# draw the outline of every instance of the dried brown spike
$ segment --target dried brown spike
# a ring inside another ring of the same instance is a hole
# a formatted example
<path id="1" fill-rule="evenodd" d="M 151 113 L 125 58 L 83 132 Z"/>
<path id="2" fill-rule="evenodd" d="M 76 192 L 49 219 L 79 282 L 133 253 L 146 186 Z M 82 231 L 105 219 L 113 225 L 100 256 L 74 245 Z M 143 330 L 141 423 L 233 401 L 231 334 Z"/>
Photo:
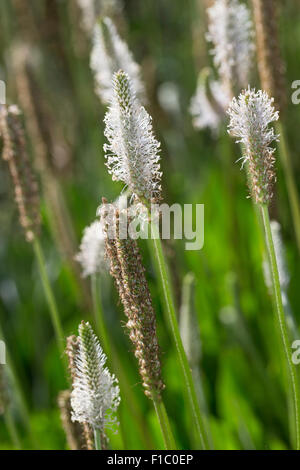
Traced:
<path id="1" fill-rule="evenodd" d="M 39 230 L 40 224 L 40 210 L 39 189 L 31 164 L 27 151 L 23 126 L 20 110 L 17 106 L 6 106 L 2 105 L 0 109 L 0 133 L 3 143 L 2 157 L 8 164 L 10 174 L 13 182 L 15 194 L 15 199 L 18 207 L 20 223 L 24 230 L 27 242 L 32 242 Z"/>
<path id="2" fill-rule="evenodd" d="M 268 92 L 269 96 L 274 96 L 276 108 L 281 111 L 285 109 L 286 103 L 285 72 L 285 65 L 281 54 L 278 33 L 278 8 L 277 1 L 271 0 L 252 0 L 256 32 L 257 51 L 258 59 L 258 65 L 262 89 Z"/>
<path id="3" fill-rule="evenodd" d="M 134 354 L 138 360 L 140 375 L 141 375 L 146 396 L 152 399 L 159 399 L 164 386 L 161 376 L 161 366 L 159 356 L 159 348 L 156 329 L 156 319 L 151 297 L 140 252 L 136 241 L 130 238 L 124 239 L 120 239 L 119 234 L 119 222 L 120 214 L 116 209 L 115 225 L 116 223 L 116 239 L 106 238 L 106 252 L 109 259 L 111 268 L 110 271 L 115 280 L 116 286 L 128 320 L 127 325 L 129 336 L 134 346 Z"/>

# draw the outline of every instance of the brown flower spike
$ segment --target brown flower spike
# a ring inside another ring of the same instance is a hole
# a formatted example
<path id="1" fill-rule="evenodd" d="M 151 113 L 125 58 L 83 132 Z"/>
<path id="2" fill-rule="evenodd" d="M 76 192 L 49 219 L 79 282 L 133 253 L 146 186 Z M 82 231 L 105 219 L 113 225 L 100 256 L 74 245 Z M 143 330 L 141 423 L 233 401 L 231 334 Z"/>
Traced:
<path id="1" fill-rule="evenodd" d="M 159 356 L 159 348 L 156 329 L 156 320 L 155 313 L 153 308 L 151 296 L 145 275 L 145 269 L 142 263 L 141 255 L 136 241 L 130 238 L 120 239 L 119 234 L 120 213 L 116 210 L 114 219 L 115 229 L 115 238 L 106 237 L 106 253 L 110 262 L 110 271 L 115 281 L 124 310 L 128 320 L 126 325 L 128 329 L 130 339 L 134 346 L 134 352 L 139 364 L 139 371 L 142 378 L 144 390 L 147 397 L 151 399 L 159 399 L 164 386 L 161 376 L 161 366 Z"/>

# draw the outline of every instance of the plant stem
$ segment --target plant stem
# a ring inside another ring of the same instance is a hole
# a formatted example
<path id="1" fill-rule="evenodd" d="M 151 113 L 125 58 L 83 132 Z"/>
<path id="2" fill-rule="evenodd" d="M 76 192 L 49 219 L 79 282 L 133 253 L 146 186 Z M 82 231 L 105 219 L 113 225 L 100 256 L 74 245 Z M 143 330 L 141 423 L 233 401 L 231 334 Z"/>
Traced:
<path id="1" fill-rule="evenodd" d="M 101 302 L 100 297 L 100 286 L 98 282 L 97 274 L 93 274 L 91 277 L 91 286 L 92 296 L 96 325 L 99 337 L 100 337 L 100 341 L 107 355 L 110 356 L 110 348 L 106 330 Z"/>
<path id="2" fill-rule="evenodd" d="M 17 450 L 21 450 L 22 448 L 18 432 L 12 414 L 12 413 L 8 406 L 8 409 L 4 412 L 4 417 L 6 425 L 12 441 L 14 445 Z"/>
<path id="3" fill-rule="evenodd" d="M 98 450 L 102 450 L 101 445 L 101 438 L 99 429 L 94 428 L 94 433 L 95 449 Z"/>
<path id="4" fill-rule="evenodd" d="M 188 362 L 182 343 L 176 315 L 173 297 L 171 290 L 171 284 L 167 266 L 164 257 L 161 241 L 159 235 L 159 229 L 158 224 L 153 222 L 151 225 L 151 241 L 154 246 L 154 251 L 156 259 L 158 271 L 162 285 L 166 310 L 167 315 L 178 356 L 180 366 L 184 379 L 188 397 L 193 414 L 198 441 L 201 449 L 208 449 L 209 446 L 206 432 L 204 422 L 202 418 L 190 368 Z"/>
<path id="5" fill-rule="evenodd" d="M 36 236 L 33 242 L 33 247 L 37 260 L 44 291 L 45 295 L 48 305 L 50 314 L 56 337 L 60 353 L 63 357 L 64 351 L 64 336 L 62 327 L 58 311 L 56 302 L 50 283 L 47 272 L 45 267 L 46 263 L 39 241 Z"/>
<path id="6" fill-rule="evenodd" d="M 272 277 L 276 308 L 278 325 L 280 330 L 284 351 L 286 358 L 288 369 L 293 390 L 294 409 L 296 426 L 296 446 L 297 450 L 300 450 L 300 417 L 299 413 L 300 399 L 300 386 L 296 368 L 292 361 L 290 349 L 290 343 L 282 299 L 279 276 L 276 257 L 272 235 L 268 210 L 267 205 L 261 205 L 261 210 L 264 223 L 265 233 Z"/>
<path id="7" fill-rule="evenodd" d="M 162 400 L 156 399 L 158 400 L 153 400 L 154 405 L 155 409 L 159 422 L 161 430 L 163 436 L 164 444 L 166 450 L 175 450 L 177 449 L 175 441 L 172 432 L 167 413 L 164 404 Z"/>
<path id="8" fill-rule="evenodd" d="M 299 199 L 292 166 L 291 158 L 286 138 L 285 128 L 279 120 L 276 124 L 277 133 L 280 134 L 279 149 L 280 155 L 285 177 L 287 188 L 288 195 L 292 216 L 294 229 L 299 253 L 300 253 L 300 203 Z"/>

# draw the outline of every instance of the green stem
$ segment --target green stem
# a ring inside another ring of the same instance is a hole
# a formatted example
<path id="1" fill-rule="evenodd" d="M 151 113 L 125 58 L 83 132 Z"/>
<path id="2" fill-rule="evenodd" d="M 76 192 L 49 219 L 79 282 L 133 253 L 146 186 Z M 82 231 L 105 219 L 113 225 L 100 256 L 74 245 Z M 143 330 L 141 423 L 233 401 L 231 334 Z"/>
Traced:
<path id="1" fill-rule="evenodd" d="M 286 137 L 285 129 L 281 121 L 277 121 L 276 127 L 278 134 L 280 134 L 279 146 L 279 150 L 282 164 L 284 172 L 286 182 L 288 195 L 292 216 L 294 228 L 298 249 L 300 254 L 300 203 L 299 199 L 292 166 L 291 158 L 287 142 Z"/>
<path id="2" fill-rule="evenodd" d="M 195 423 L 195 427 L 200 449 L 208 449 L 209 446 L 206 432 L 204 422 L 202 418 L 195 388 L 191 372 L 183 346 L 177 321 L 173 297 L 171 290 L 171 285 L 167 266 L 164 257 L 161 241 L 159 235 L 159 226 L 155 223 L 151 223 L 151 241 L 153 244 L 159 274 L 162 285 L 166 310 L 167 315 L 178 356 L 180 366 L 185 383 L 188 397 L 192 410 Z"/>
<path id="3" fill-rule="evenodd" d="M 54 329 L 60 353 L 63 357 L 64 351 L 64 336 L 62 327 L 58 311 L 56 302 L 50 283 L 46 269 L 45 265 L 46 265 L 45 259 L 42 251 L 41 246 L 37 238 L 33 242 L 33 247 L 37 260 L 44 292 L 48 305 L 50 314 Z"/>
<path id="4" fill-rule="evenodd" d="M 167 413 L 164 404 L 162 400 L 156 399 L 158 400 L 153 400 L 154 405 L 155 409 L 159 422 L 164 442 L 165 449 L 168 450 L 175 450 L 177 449 L 175 441 L 172 432 Z"/>
<path id="5" fill-rule="evenodd" d="M 293 391 L 293 395 L 296 430 L 296 446 L 297 450 L 300 450 L 300 417 L 299 413 L 300 399 L 300 386 L 296 368 L 292 360 L 290 343 L 286 321 L 285 315 L 283 307 L 279 276 L 276 257 L 272 235 L 268 210 L 267 205 L 262 205 L 261 210 L 265 229 L 266 241 L 271 269 L 275 301 L 278 325 L 280 330 L 284 351 L 286 358 L 289 373 Z"/>
<path id="6" fill-rule="evenodd" d="M 12 413 L 8 406 L 8 409 L 4 412 L 4 417 L 6 425 L 12 441 L 14 445 L 17 450 L 21 450 L 22 448 L 18 432 L 12 414 Z"/>
<path id="7" fill-rule="evenodd" d="M 102 450 L 101 445 L 101 438 L 99 429 L 94 428 L 94 433 L 95 449 L 98 450 Z"/>
<path id="8" fill-rule="evenodd" d="M 108 357 L 110 357 L 111 353 L 105 325 L 104 318 L 100 296 L 100 286 L 98 280 L 97 274 L 93 274 L 91 277 L 91 284 L 92 298 L 94 310 L 96 325 L 101 344 L 103 347 Z"/>

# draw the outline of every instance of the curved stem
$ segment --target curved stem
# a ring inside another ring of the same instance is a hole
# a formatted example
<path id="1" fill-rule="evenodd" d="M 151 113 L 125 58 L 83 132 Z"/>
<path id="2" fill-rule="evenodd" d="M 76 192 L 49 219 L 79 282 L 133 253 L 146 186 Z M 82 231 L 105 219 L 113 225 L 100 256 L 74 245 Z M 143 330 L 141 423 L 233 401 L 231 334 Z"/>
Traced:
<path id="1" fill-rule="evenodd" d="M 276 123 L 277 132 L 280 136 L 279 147 L 279 151 L 284 172 L 286 183 L 289 201 L 291 210 L 294 229 L 299 253 L 300 253 L 300 203 L 293 171 L 290 153 L 287 143 L 286 138 L 285 130 L 283 125 L 280 121 Z"/>
<path id="2" fill-rule="evenodd" d="M 48 305 L 50 314 L 60 352 L 63 358 L 64 350 L 64 336 L 62 327 L 55 298 L 53 293 L 45 266 L 46 264 L 44 256 L 38 239 L 36 237 L 33 242 L 33 247 L 36 257 L 38 264 L 41 279 L 45 295 Z"/>
<path id="3" fill-rule="evenodd" d="M 296 368 L 292 360 L 291 353 L 291 349 L 285 315 L 283 307 L 279 276 L 272 234 L 269 217 L 268 208 L 266 205 L 262 205 L 261 208 L 265 231 L 266 241 L 271 269 L 273 286 L 275 299 L 277 318 L 282 340 L 285 355 L 293 391 L 294 411 L 296 427 L 296 446 L 297 450 L 300 450 L 300 392 L 300 386 Z"/>
<path id="4" fill-rule="evenodd" d="M 167 413 L 164 404 L 162 400 L 156 399 L 158 400 L 153 400 L 154 405 L 155 409 L 159 422 L 161 430 L 163 437 L 165 448 L 167 450 L 175 450 L 177 449 L 175 441 L 172 432 Z"/>
<path id="5" fill-rule="evenodd" d="M 187 395 L 192 409 L 196 432 L 200 448 L 203 449 L 208 449 L 209 447 L 207 436 L 203 419 L 201 414 L 196 392 L 191 372 L 183 346 L 177 321 L 173 297 L 171 290 L 171 285 L 167 266 L 164 257 L 161 241 L 159 235 L 159 229 L 157 223 L 151 223 L 151 240 L 154 246 L 154 250 L 159 274 L 162 285 L 166 310 L 167 315 L 178 356 L 180 366 L 186 387 Z"/>

